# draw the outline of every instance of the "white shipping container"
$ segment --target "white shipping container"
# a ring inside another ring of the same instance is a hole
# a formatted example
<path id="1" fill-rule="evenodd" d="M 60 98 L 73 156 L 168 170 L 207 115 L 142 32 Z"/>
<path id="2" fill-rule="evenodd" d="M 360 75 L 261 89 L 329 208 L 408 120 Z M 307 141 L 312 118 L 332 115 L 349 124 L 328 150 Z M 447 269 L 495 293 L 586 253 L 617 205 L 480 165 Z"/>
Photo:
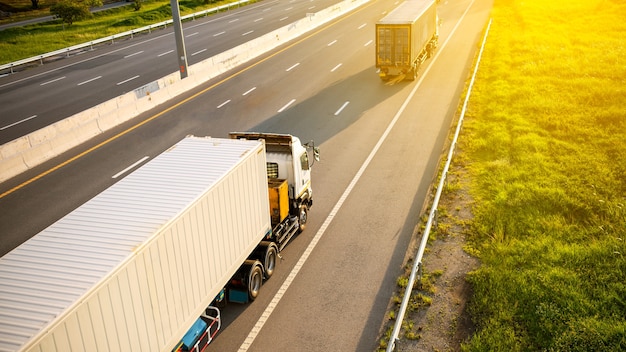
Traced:
<path id="1" fill-rule="evenodd" d="M 214 298 L 271 228 L 269 212 L 265 154 L 263 144 L 258 141 L 188 137 L 30 239 L 0 259 L 0 351 L 170 351 Z"/>

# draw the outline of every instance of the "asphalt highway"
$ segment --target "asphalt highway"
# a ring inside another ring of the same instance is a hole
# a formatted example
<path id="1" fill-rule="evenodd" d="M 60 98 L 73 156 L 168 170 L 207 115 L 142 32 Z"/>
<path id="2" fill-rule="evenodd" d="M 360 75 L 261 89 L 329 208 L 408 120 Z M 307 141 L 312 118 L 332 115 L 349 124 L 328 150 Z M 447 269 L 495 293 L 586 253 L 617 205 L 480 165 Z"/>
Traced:
<path id="1" fill-rule="evenodd" d="M 0 193 L 12 190 L 0 199 L 0 254 L 4 254 L 187 135 L 225 137 L 229 131 L 255 131 L 292 133 L 304 141 L 313 140 L 320 147 L 322 160 L 313 165 L 314 202 L 307 229 L 287 246 L 272 278 L 265 283 L 257 300 L 245 305 L 231 304 L 223 309 L 223 329 L 210 348 L 219 351 L 371 351 L 377 347 L 381 324 L 416 232 L 422 210 L 430 199 L 429 191 L 452 124 L 480 38 L 488 20 L 492 0 L 443 0 L 438 7 L 441 20 L 439 47 L 434 57 L 425 62 L 417 81 L 387 86 L 380 81 L 374 69 L 374 23 L 397 5 L 396 1 L 380 0 L 370 3 L 287 46 L 226 74 L 154 111 L 149 112 L 0 186 Z"/>
<path id="2" fill-rule="evenodd" d="M 0 77 L 0 145 L 147 84 L 178 70 L 178 63 L 172 25 L 166 29 L 156 30 L 149 34 L 140 34 L 131 39 L 122 39 L 111 45 L 101 45 L 75 54 L 68 58 L 61 56 L 47 64 Z M 333 4 L 334 0 L 266 0 L 233 10 L 185 22 L 183 28 L 184 38 L 189 66 L 300 19 L 305 18 L 307 14 L 319 11 Z"/>

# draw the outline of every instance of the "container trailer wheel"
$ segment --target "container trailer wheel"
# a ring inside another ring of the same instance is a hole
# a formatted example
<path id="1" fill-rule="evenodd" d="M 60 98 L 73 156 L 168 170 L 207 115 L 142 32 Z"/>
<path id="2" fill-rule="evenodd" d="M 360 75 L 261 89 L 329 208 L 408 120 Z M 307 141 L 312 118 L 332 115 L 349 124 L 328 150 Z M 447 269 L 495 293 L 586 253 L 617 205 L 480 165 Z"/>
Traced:
<path id="1" fill-rule="evenodd" d="M 249 259 L 253 260 L 257 260 L 263 264 L 264 279 L 268 279 L 272 276 L 274 271 L 277 264 L 277 258 L 281 258 L 278 253 L 279 251 L 277 243 L 270 241 L 261 241 L 255 250 L 249 258 Z"/>
<path id="2" fill-rule="evenodd" d="M 261 267 L 261 263 L 259 261 L 255 261 L 255 263 L 251 267 L 248 276 L 247 284 L 248 288 L 248 294 L 250 301 L 254 301 L 257 297 L 260 291 L 263 281 L 263 271 Z"/>
<path id="3" fill-rule="evenodd" d="M 265 278 L 268 279 L 272 276 L 275 269 L 278 255 L 278 249 L 275 243 L 271 243 L 267 248 L 265 252 L 264 261 L 263 265 L 264 265 Z"/>

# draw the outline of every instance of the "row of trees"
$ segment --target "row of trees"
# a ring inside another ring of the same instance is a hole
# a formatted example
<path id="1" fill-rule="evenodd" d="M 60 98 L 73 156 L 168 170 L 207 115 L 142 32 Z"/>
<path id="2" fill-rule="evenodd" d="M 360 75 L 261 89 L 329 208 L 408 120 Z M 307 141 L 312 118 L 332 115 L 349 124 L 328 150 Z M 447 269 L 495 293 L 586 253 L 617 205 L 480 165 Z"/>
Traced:
<path id="1" fill-rule="evenodd" d="M 92 16 L 91 8 L 98 7 L 103 5 L 102 0 L 61 0 L 50 7 L 50 12 L 55 16 L 61 19 L 64 24 L 72 25 L 75 22 Z M 133 0 L 134 9 L 137 11 L 141 8 L 141 0 Z M 34 8 L 38 5 L 38 0 L 31 0 Z"/>

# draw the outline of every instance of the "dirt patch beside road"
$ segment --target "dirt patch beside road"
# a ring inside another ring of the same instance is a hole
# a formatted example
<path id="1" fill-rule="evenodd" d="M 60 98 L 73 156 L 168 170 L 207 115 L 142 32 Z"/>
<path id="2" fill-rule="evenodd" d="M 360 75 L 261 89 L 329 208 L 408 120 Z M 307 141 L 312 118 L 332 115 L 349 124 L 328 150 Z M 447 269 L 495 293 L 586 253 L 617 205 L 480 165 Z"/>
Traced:
<path id="1" fill-rule="evenodd" d="M 475 329 L 467 311 L 468 300 L 471 296 L 471 287 L 466 278 L 467 274 L 478 267 L 479 261 L 463 250 L 468 230 L 467 225 L 471 217 L 470 206 L 472 201 L 466 190 L 467 178 L 462 168 L 453 166 L 448 175 L 448 181 L 439 203 L 437 227 L 433 227 L 433 231 L 423 259 L 424 275 L 421 285 L 415 285 L 405 317 L 404 327 L 400 334 L 400 339 L 396 344 L 396 351 L 460 351 L 461 343 L 469 339 Z M 381 329 L 380 339 L 387 340 L 393 327 L 399 306 L 405 289 L 399 288 L 389 307 L 386 321 Z M 416 235 L 415 243 L 407 257 L 414 258 L 423 230 Z M 410 258 L 404 278 L 408 278 L 413 263 Z M 381 350 L 387 347 L 381 342 Z"/>

